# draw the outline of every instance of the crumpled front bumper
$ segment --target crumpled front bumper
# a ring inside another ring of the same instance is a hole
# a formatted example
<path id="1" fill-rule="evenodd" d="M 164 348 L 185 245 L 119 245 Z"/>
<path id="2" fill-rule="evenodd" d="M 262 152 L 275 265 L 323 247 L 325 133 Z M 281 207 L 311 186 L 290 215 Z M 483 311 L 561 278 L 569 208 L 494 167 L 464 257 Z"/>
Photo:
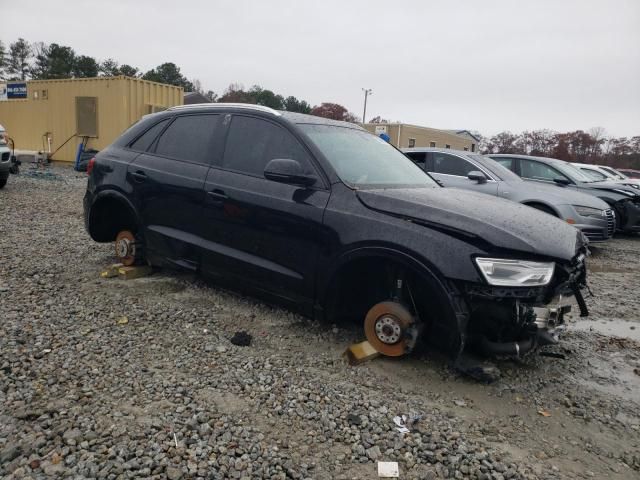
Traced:
<path id="1" fill-rule="evenodd" d="M 618 223 L 618 228 L 625 232 L 640 232 L 640 196 L 632 199 L 631 198 L 618 201 L 614 206 L 619 220 Z"/>
<path id="2" fill-rule="evenodd" d="M 469 346 L 489 356 L 521 356 L 541 346 L 557 343 L 564 324 L 564 315 L 570 311 L 574 298 L 582 316 L 587 316 L 589 312 L 582 292 L 587 289 L 586 278 L 586 249 L 576 255 L 570 264 L 557 264 L 556 273 L 551 284 L 543 287 L 521 288 L 509 288 L 472 284 L 466 286 L 465 295 L 469 308 L 470 315 L 467 325 L 467 342 Z"/>

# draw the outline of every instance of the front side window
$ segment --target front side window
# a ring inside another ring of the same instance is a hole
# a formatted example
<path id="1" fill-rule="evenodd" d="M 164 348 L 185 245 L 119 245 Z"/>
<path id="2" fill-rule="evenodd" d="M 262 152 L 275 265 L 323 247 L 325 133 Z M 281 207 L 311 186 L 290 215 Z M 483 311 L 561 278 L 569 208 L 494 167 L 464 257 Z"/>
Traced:
<path id="1" fill-rule="evenodd" d="M 581 168 L 582 172 L 584 173 L 592 179 L 598 181 L 602 181 L 607 179 L 607 176 L 603 173 L 587 168 Z"/>
<path id="2" fill-rule="evenodd" d="M 479 168 L 467 161 L 457 156 L 438 152 L 433 152 L 433 172 L 435 173 L 467 177 L 469 172 L 479 170 Z"/>
<path id="3" fill-rule="evenodd" d="M 170 124 L 158 140 L 155 150 L 156 154 L 176 159 L 202 164 L 209 164 L 213 148 L 213 136 L 220 117 L 219 115 L 211 115 L 203 114 L 196 115 L 179 116 Z"/>
<path id="4" fill-rule="evenodd" d="M 149 129 L 131 144 L 130 148 L 137 151 L 146 152 L 151 146 L 161 131 L 162 131 L 169 121 L 169 119 L 166 119 L 156 124 Z"/>
<path id="5" fill-rule="evenodd" d="M 274 159 L 288 159 L 298 161 L 306 174 L 314 174 L 309 156 L 305 149 L 292 134 L 283 128 L 268 121 L 253 117 L 235 115 L 232 120 L 227 139 L 222 167 L 228 169 L 256 176 L 263 177 L 265 168 L 268 162 Z"/>
<path id="6" fill-rule="evenodd" d="M 553 181 L 557 179 L 564 179 L 569 180 L 566 176 L 554 168 L 542 163 L 535 161 L 523 159 L 520 160 L 521 176 L 524 178 L 548 181 Z"/>
<path id="7" fill-rule="evenodd" d="M 380 138 L 359 129 L 327 125 L 307 124 L 301 124 L 300 128 L 323 154 L 341 180 L 346 184 L 356 188 L 392 188 L 415 187 L 438 187 L 434 180 L 425 173 L 401 152 Z"/>

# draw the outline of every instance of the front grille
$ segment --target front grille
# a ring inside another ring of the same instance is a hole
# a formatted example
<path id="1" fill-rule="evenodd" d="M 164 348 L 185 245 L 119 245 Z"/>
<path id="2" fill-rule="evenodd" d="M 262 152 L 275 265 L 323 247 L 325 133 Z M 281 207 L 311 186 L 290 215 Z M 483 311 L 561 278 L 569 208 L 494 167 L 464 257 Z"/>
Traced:
<path id="1" fill-rule="evenodd" d="M 606 216 L 607 222 L 607 231 L 608 237 L 612 237 L 615 231 L 615 214 L 613 210 L 612 209 L 608 209 L 604 211 Z"/>
<path id="2" fill-rule="evenodd" d="M 10 157 L 10 152 L 3 152 L 2 154 L 1 161 L 4 162 L 9 161 Z"/>

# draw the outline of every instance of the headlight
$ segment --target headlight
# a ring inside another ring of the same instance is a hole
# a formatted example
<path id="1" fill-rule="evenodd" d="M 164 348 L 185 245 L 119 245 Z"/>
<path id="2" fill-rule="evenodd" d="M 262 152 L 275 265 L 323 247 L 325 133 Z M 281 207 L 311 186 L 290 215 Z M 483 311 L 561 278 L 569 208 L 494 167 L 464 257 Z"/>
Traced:
<path id="1" fill-rule="evenodd" d="M 542 286 L 546 285 L 550 282 L 554 272 L 555 266 L 555 262 L 539 262 L 505 259 L 481 258 L 476 258 L 475 261 L 489 284 L 497 286 L 511 286 L 516 287 L 521 286 L 525 287 L 530 286 Z"/>
<path id="2" fill-rule="evenodd" d="M 582 206 L 578 206 L 574 205 L 574 209 L 576 210 L 579 215 L 587 217 L 594 217 L 601 218 L 603 215 L 603 210 L 596 208 Z"/>

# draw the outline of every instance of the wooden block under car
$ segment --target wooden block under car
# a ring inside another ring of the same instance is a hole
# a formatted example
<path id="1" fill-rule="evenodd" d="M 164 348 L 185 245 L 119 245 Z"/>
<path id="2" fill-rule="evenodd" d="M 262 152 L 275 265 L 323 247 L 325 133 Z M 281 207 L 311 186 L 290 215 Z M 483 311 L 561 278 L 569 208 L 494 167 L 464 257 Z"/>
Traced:
<path id="1" fill-rule="evenodd" d="M 121 278 L 125 280 L 129 280 L 138 278 L 150 275 L 152 272 L 152 268 L 146 264 L 141 266 L 123 266 L 118 269 L 119 274 Z"/>
<path id="2" fill-rule="evenodd" d="M 100 276 L 103 278 L 111 278 L 115 277 L 119 275 L 119 269 L 123 267 L 123 263 L 117 263 L 111 265 L 105 270 L 101 272 Z"/>
<path id="3" fill-rule="evenodd" d="M 345 354 L 348 360 L 350 365 L 357 365 L 377 357 L 381 354 L 367 341 L 364 341 L 359 343 L 351 345 L 345 352 Z"/>

